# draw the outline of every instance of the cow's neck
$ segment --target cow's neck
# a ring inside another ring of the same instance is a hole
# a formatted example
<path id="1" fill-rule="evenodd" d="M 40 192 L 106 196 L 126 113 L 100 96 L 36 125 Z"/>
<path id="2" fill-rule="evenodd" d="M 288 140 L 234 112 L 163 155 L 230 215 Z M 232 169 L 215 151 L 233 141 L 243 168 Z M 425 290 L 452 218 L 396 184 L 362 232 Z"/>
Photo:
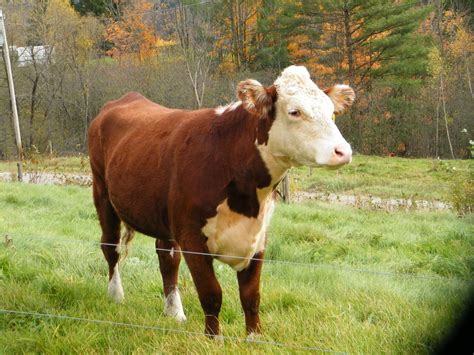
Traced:
<path id="1" fill-rule="evenodd" d="M 223 134 L 231 141 L 235 140 L 240 142 L 234 142 L 232 152 L 233 157 L 229 157 L 233 161 L 242 161 L 242 150 L 244 150 L 258 156 L 247 160 L 253 167 L 248 166 L 249 169 L 258 169 L 256 161 L 263 162 L 270 177 L 265 187 L 261 186 L 259 190 L 259 195 L 265 195 L 269 193 L 273 190 L 274 186 L 278 184 L 291 166 L 291 162 L 288 158 L 275 155 L 271 152 L 267 144 L 271 127 L 274 119 L 272 111 L 268 117 L 260 118 L 255 115 L 251 114 L 243 108 L 241 104 L 237 103 L 226 106 L 221 114 L 226 115 L 225 120 L 227 127 L 227 134 Z M 241 149 L 243 145 L 252 146 L 252 149 Z"/>
<path id="2" fill-rule="evenodd" d="M 285 157 L 282 157 L 274 155 L 266 144 L 262 144 L 257 146 L 259 153 L 267 168 L 271 177 L 271 185 L 272 187 L 279 183 L 283 178 L 291 166 L 291 161 Z"/>

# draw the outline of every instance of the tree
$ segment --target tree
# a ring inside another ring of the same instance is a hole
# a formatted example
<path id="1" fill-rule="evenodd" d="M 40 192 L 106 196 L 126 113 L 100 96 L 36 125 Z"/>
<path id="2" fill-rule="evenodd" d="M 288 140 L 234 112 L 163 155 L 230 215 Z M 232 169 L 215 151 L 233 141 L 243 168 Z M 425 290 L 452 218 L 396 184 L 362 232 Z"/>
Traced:
<path id="1" fill-rule="evenodd" d="M 122 13 L 119 19 L 111 21 L 107 27 L 105 37 L 111 44 L 111 49 L 106 53 L 114 58 L 118 59 L 120 65 L 124 59 L 138 60 L 140 64 L 146 59 L 155 57 L 157 53 L 157 48 L 156 44 L 157 40 L 153 26 L 146 21 L 145 16 L 153 8 L 153 4 L 148 0 L 136 0 L 122 10 Z"/>
<path id="2" fill-rule="evenodd" d="M 125 0 L 69 0 L 74 9 L 82 15 L 93 15 L 97 17 L 101 17 L 103 16 L 116 19 L 116 20 L 120 18 L 121 13 L 121 9 L 124 4 Z"/>
<path id="3" fill-rule="evenodd" d="M 214 60 L 215 32 L 210 19 L 212 12 L 205 8 L 196 8 L 187 6 L 179 0 L 177 5 L 173 11 L 171 20 L 182 56 L 192 88 L 197 108 L 203 107 L 204 98 L 211 68 Z"/>
<path id="4" fill-rule="evenodd" d="M 321 77 L 323 82 L 331 80 L 347 80 L 357 93 L 358 99 L 350 112 L 350 121 L 342 125 L 349 131 L 348 135 L 358 150 L 371 149 L 364 140 L 364 120 L 368 116 L 370 105 L 375 99 L 373 95 L 375 85 L 383 94 L 398 95 L 407 87 L 420 84 L 420 79 L 427 75 L 426 67 L 429 43 L 418 31 L 419 25 L 431 9 L 425 6 L 418 6 L 416 1 L 408 0 L 394 2 L 390 0 L 320 0 L 312 2 L 305 2 L 288 5 L 295 13 L 295 40 L 290 48 L 289 54 L 308 64 Z M 393 120 L 395 116 L 391 115 L 389 119 Z"/>
<path id="5" fill-rule="evenodd" d="M 264 1 L 260 0 L 255 1 L 249 0 L 223 0 L 212 8 L 214 15 L 212 22 L 219 33 L 219 56 L 221 59 L 221 64 L 223 71 L 236 70 L 242 70 L 248 67 L 252 60 L 252 45 L 254 42 L 256 30 L 257 16 L 258 9 Z"/>
<path id="6" fill-rule="evenodd" d="M 273 68 L 280 71 L 289 64 L 288 47 L 288 43 L 284 36 L 289 34 L 289 28 L 284 26 L 289 14 L 284 12 L 279 0 L 263 0 L 257 10 L 256 31 L 254 35 L 253 44 L 251 51 L 253 55 L 252 62 L 252 66 L 259 69 Z"/>
<path id="7" fill-rule="evenodd" d="M 23 73 L 31 82 L 31 99 L 29 111 L 29 147 L 37 143 L 34 137 L 36 133 L 34 127 L 36 120 L 41 118 L 43 122 L 47 122 L 47 132 L 41 132 L 42 139 L 51 140 L 52 132 L 52 123 L 50 119 L 54 101 L 59 98 L 63 103 L 63 107 L 68 107 L 70 102 L 74 104 L 82 120 L 83 144 L 85 143 L 88 125 L 91 119 L 89 88 L 90 84 L 89 63 L 93 57 L 101 29 L 96 19 L 88 16 L 80 16 L 67 0 L 51 0 L 37 2 L 30 7 L 28 14 L 29 19 L 28 23 L 29 29 L 25 43 L 43 44 L 44 51 L 42 59 L 38 60 L 35 47 L 30 46 L 28 50 L 32 53 L 31 63 L 24 68 Z M 64 88 L 65 80 L 68 73 L 73 75 L 70 86 L 66 91 Z M 70 109 L 67 109 L 66 114 L 72 122 L 76 118 L 70 115 Z M 77 83 L 79 93 L 71 90 Z"/>
<path id="8" fill-rule="evenodd" d="M 449 155 L 453 158 L 457 156 L 469 156 L 468 145 L 474 131 L 471 112 L 474 108 L 474 100 L 471 77 L 471 72 L 473 65 L 474 48 L 473 44 L 474 36 L 469 27 L 469 17 L 467 13 L 453 11 L 453 3 L 435 0 L 436 11 L 432 19 L 432 31 L 436 41 L 436 46 L 431 53 L 430 62 L 430 68 L 432 79 L 427 89 L 436 93 L 434 101 L 432 105 L 436 107 L 435 142 L 435 152 L 436 156 L 445 154 L 445 146 L 449 147 Z M 440 133 L 444 129 L 445 133 L 445 145 Z M 441 129 L 440 117 L 444 123 Z M 458 128 L 453 130 L 453 126 Z"/>

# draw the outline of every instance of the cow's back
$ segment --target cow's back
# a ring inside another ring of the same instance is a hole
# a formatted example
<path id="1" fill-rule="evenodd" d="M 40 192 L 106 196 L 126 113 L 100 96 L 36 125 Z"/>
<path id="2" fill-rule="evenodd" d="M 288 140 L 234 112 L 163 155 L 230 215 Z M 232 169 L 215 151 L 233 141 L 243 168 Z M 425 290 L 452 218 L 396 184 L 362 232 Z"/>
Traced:
<path id="1" fill-rule="evenodd" d="M 148 134 L 145 126 L 147 128 L 166 116 L 166 114 L 172 110 L 153 103 L 138 93 L 133 92 L 125 95 L 118 100 L 109 102 L 103 107 L 98 115 L 93 121 L 89 129 L 89 148 L 92 160 L 96 160 L 100 157 L 107 158 L 115 149 L 121 149 L 119 146 L 120 141 L 127 137 L 134 136 L 141 127 L 143 136 Z M 102 154 L 108 155 L 103 157 Z"/>
<path id="2" fill-rule="evenodd" d="M 107 103 L 93 122 L 89 130 L 89 152 L 94 183 L 106 188 L 111 202 L 120 218 L 126 223 L 143 233 L 166 238 L 169 231 L 167 217 L 167 193 L 169 186 L 169 173 L 172 163 L 172 136 L 176 131 L 184 116 L 179 113 L 184 111 L 168 109 L 152 102 L 137 93 L 129 93 L 118 100 Z"/>

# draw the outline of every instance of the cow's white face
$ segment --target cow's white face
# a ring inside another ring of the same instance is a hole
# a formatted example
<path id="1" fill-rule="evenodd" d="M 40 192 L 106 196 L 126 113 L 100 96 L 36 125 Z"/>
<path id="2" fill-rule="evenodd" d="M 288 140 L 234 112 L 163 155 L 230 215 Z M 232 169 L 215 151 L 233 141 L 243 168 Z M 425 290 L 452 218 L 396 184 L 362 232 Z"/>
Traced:
<path id="1" fill-rule="evenodd" d="M 339 166 L 350 162 L 352 155 L 351 147 L 341 135 L 332 118 L 335 111 L 335 105 L 331 98 L 314 83 L 305 67 L 291 66 L 283 71 L 282 75 L 276 80 L 275 85 L 277 89 L 276 116 L 269 133 L 268 146 L 273 155 L 289 157 L 294 164 L 310 166 L 322 165 Z M 339 87 L 344 90 L 349 87 Z"/>
<path id="2" fill-rule="evenodd" d="M 243 103 L 250 110 L 265 114 L 271 109 L 269 102 L 275 107 L 275 119 L 268 134 L 267 151 L 275 157 L 286 160 L 292 165 L 321 166 L 340 166 L 350 162 L 352 157 L 352 151 L 350 146 L 342 136 L 332 118 L 333 114 L 342 112 L 352 104 L 355 96 L 353 90 L 345 85 L 337 85 L 323 92 L 311 79 L 306 67 L 296 66 L 287 67 L 274 84 L 273 91 L 276 87 L 276 102 L 271 101 L 271 88 L 265 88 L 255 81 L 251 80 L 240 83 L 238 89 L 238 94 Z"/>

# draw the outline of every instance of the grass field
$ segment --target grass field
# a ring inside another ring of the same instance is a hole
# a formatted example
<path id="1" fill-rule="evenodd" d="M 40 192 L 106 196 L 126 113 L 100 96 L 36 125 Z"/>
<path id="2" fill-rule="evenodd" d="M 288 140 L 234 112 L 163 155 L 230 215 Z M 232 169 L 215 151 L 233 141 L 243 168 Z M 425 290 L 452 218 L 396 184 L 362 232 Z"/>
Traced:
<path id="1" fill-rule="evenodd" d="M 308 168 L 293 169 L 291 175 L 295 189 L 300 190 L 312 190 L 355 195 L 372 195 L 387 198 L 404 198 L 434 200 L 449 200 L 452 187 L 460 180 L 474 177 L 474 160 L 446 160 L 424 159 L 411 159 L 392 157 L 384 157 L 355 155 L 351 164 L 335 172 L 330 170 L 322 169 L 314 169 L 312 175 L 308 174 Z"/>
<path id="2" fill-rule="evenodd" d="M 462 308 L 474 276 L 474 219 L 472 215 L 459 219 L 451 212 L 397 212 L 371 211 L 313 202 L 299 205 L 278 205 L 270 228 L 267 259 L 297 261 L 313 265 L 294 265 L 266 262 L 262 276 L 261 315 L 264 331 L 261 340 L 282 343 L 292 347 L 247 343 L 228 339 L 223 343 L 212 342 L 200 334 L 203 330 L 203 316 L 189 272 L 182 263 L 180 288 L 188 321 L 180 325 L 162 315 L 163 302 L 161 280 L 151 238 L 139 236 L 134 240 L 130 255 L 120 267 L 126 295 L 124 304 L 116 305 L 106 299 L 106 263 L 97 244 L 100 234 L 89 188 L 9 184 L 0 184 L 0 237 L 8 235 L 11 241 L 0 243 L 0 309 L 29 311 L 176 329 L 200 333 L 195 335 L 125 327 L 81 321 L 8 314 L 0 314 L 0 353 L 44 352 L 51 353 L 104 353 L 108 352 L 161 353 L 191 352 L 198 353 L 298 352 L 298 346 L 354 353 L 429 353 L 453 323 Z M 217 261 L 215 265 L 224 293 L 224 301 L 221 313 L 222 329 L 225 336 L 245 337 L 244 324 L 235 275 L 230 269 Z"/>
<path id="3" fill-rule="evenodd" d="M 404 158 L 355 155 L 351 164 L 337 171 L 322 169 L 313 169 L 311 176 L 308 168 L 302 168 L 292 169 L 290 173 L 293 191 L 302 190 L 308 191 L 312 190 L 353 195 L 372 195 L 384 198 L 402 198 L 450 201 L 450 194 L 453 187 L 469 177 L 474 180 L 474 160 L 408 159 Z M 39 156 L 25 161 L 24 168 L 25 172 L 44 172 L 90 174 L 90 168 L 87 156 L 48 158 Z M 0 162 L 0 171 L 16 172 L 16 162 Z"/>

